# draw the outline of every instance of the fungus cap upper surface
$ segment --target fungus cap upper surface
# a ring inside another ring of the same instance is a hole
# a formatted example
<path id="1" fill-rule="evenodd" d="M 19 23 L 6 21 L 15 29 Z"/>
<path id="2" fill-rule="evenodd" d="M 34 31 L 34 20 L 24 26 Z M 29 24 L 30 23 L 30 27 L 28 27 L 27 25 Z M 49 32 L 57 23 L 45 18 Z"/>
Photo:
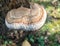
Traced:
<path id="1" fill-rule="evenodd" d="M 31 9 L 23 7 L 20 7 L 16 9 L 14 9 L 8 12 L 6 17 L 5 20 L 6 26 L 10 29 L 17 29 L 28 30 L 26 31 L 31 30 L 33 30 L 31 31 L 36 30 L 42 27 L 45 22 L 46 18 L 47 17 L 46 12 L 44 8 L 38 4 L 34 3 L 34 4 Z"/>

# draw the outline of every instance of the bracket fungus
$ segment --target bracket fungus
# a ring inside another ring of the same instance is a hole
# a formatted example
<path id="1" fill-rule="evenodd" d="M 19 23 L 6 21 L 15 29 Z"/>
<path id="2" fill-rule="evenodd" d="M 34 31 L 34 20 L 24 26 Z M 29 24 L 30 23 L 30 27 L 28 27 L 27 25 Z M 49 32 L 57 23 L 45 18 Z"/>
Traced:
<path id="1" fill-rule="evenodd" d="M 16 9 L 13 9 L 7 13 L 7 15 L 5 19 L 5 23 L 8 28 L 11 29 L 20 29 L 28 31 L 32 31 L 40 29 L 42 27 L 46 20 L 47 14 L 44 8 L 45 7 L 43 7 L 36 3 L 35 2 L 32 6 L 30 3 L 31 7 L 29 8 L 23 7 L 23 6 Z"/>

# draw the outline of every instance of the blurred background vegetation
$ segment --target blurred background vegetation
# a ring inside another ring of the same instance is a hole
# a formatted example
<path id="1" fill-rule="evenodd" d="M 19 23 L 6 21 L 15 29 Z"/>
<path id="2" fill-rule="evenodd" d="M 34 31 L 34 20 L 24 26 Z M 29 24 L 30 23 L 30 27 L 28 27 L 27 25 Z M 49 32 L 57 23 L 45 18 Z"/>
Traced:
<path id="1" fill-rule="evenodd" d="M 17 8 L 21 6 L 21 2 L 20 4 L 19 0 L 0 0 L 0 46 L 21 46 L 21 45 L 24 40 L 28 40 L 26 41 L 30 42 L 31 46 L 60 46 L 60 0 L 34 0 L 31 2 L 35 2 L 39 4 L 44 6 L 47 12 L 47 18 L 46 22 L 43 27 L 39 30 L 34 32 L 25 32 L 25 30 L 22 34 L 22 31 L 12 31 L 14 30 L 10 31 L 9 30 L 6 26 L 5 23 L 5 19 L 7 12 L 11 10 L 12 9 Z M 26 42 L 26 44 L 27 44 L 27 43 Z"/>

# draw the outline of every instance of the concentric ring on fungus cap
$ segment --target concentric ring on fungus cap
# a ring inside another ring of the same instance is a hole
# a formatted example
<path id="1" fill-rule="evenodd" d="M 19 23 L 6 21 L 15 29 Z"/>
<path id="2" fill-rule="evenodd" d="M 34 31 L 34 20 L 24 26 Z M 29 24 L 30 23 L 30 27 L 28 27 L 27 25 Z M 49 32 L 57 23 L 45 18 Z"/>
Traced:
<path id="1" fill-rule="evenodd" d="M 43 16 L 44 12 L 42 8 L 41 6 L 41 15 L 40 16 L 36 15 L 39 16 L 34 19 L 34 17 L 32 22 L 35 23 L 39 22 L 41 20 Z M 35 20 L 35 21 L 34 22 L 34 20 Z"/>

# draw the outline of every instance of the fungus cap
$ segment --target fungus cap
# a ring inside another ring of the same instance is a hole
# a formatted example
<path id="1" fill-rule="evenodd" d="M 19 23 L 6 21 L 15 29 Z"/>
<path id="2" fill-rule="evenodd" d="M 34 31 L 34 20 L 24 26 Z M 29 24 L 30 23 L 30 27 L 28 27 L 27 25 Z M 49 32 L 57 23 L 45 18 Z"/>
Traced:
<path id="1" fill-rule="evenodd" d="M 32 31 L 40 29 L 42 27 L 46 20 L 47 14 L 44 8 L 45 7 L 43 7 L 36 3 L 35 2 L 31 9 L 23 7 L 20 7 L 16 9 L 14 9 L 8 12 L 6 18 L 5 17 L 5 22 L 6 26 L 10 29 L 20 29 L 28 31 Z"/>

